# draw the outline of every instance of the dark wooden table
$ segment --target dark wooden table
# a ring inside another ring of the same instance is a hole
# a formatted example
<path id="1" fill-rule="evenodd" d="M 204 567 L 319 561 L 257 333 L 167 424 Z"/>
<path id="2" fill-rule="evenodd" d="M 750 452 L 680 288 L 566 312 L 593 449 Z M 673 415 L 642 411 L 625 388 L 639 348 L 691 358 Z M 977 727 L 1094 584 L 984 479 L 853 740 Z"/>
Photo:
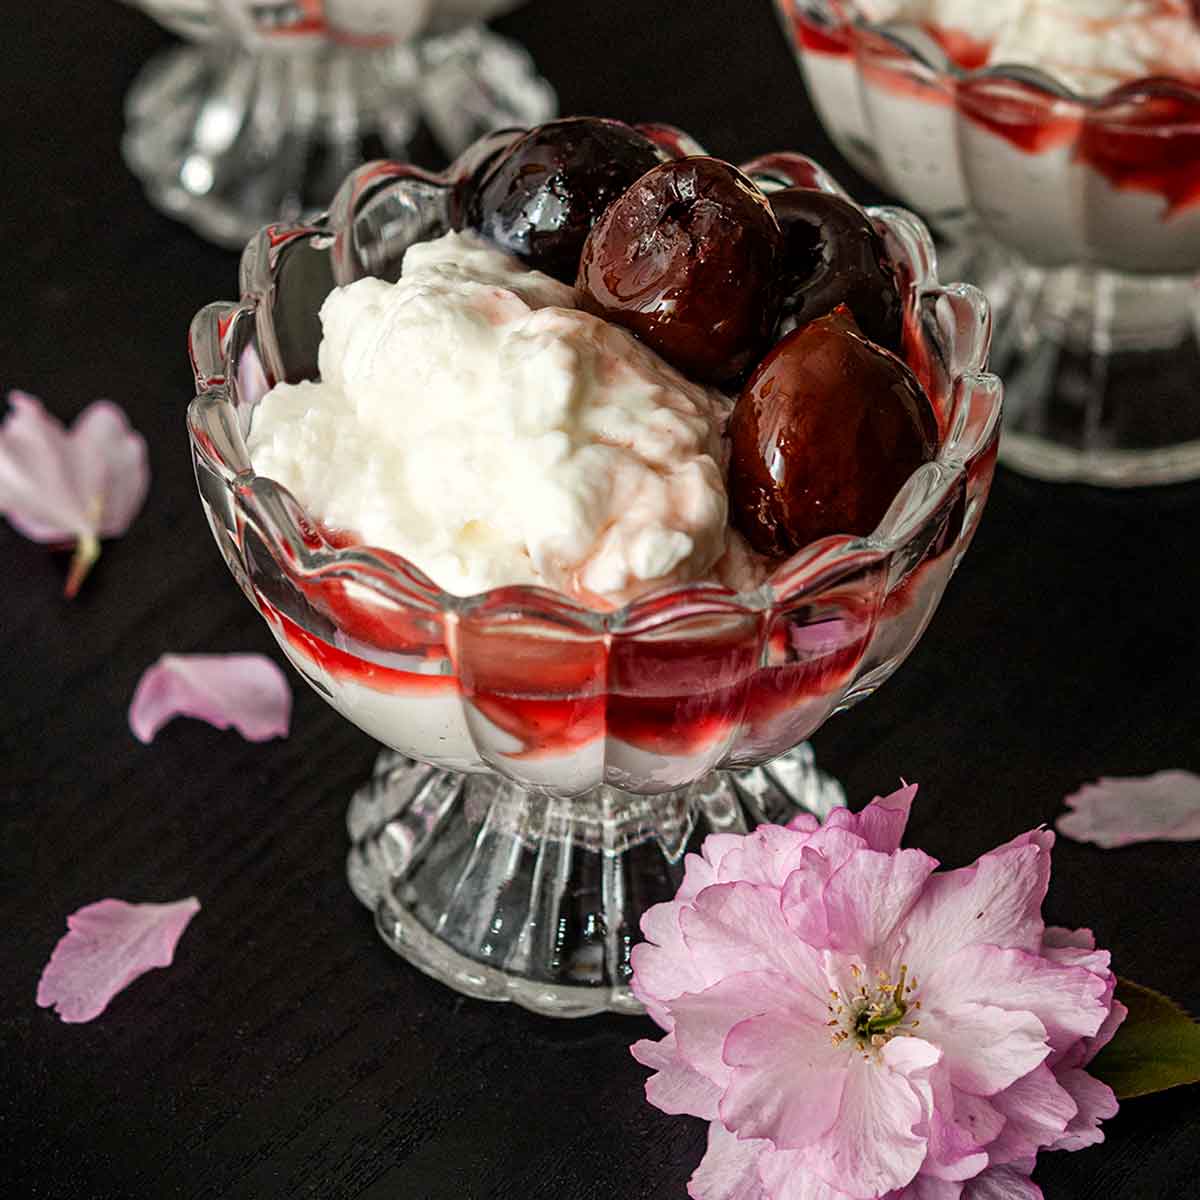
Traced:
<path id="1" fill-rule="evenodd" d="M 458 997 L 390 955 L 344 883 L 344 808 L 377 748 L 297 682 L 292 737 L 260 746 L 189 720 L 172 723 L 149 748 L 131 738 L 125 712 L 140 671 L 164 651 L 275 650 L 265 628 L 232 584 L 213 547 L 194 492 L 182 421 L 191 390 L 183 337 L 194 309 L 234 292 L 236 261 L 150 209 L 118 157 L 122 98 L 137 69 L 168 37 L 141 14 L 105 0 L 8 0 L 0 146 L 5 196 L 0 386 L 31 390 L 68 418 L 97 395 L 120 401 L 149 441 L 155 478 L 148 505 L 126 538 L 111 545 L 76 603 L 59 599 L 65 563 L 0 524 L 0 778 L 4 803 L 0 992 L 0 1196 L 81 1200 L 316 1196 L 392 1200 L 629 1200 L 679 1196 L 703 1149 L 704 1125 L 649 1108 L 627 1047 L 649 1023 L 619 1018 L 560 1023 Z M 904 776 L 923 785 L 910 839 L 952 866 L 1058 813 L 1062 795 L 1095 774 L 1200 766 L 1199 485 L 1129 495 L 1034 484 L 1001 471 L 977 542 L 918 651 L 878 696 L 818 734 L 818 753 L 859 804 Z M 840 165 L 816 124 L 766 0 L 615 0 L 602 4 L 534 2 L 499 24 L 526 42 L 570 110 L 676 122 L 729 158 L 793 146 Z M 1194 844 L 1106 851 L 1060 842 L 1047 910 L 1055 922 L 1092 925 L 1123 973 L 1164 990 L 1200 1012 Z M 105 896 L 167 900 L 195 893 L 204 902 L 171 969 L 146 975 L 93 1024 L 69 1027 L 33 1004 L 37 976 L 72 909 Z M 1128 1104 L 1098 1149 L 1043 1157 L 1037 1176 L 1051 1199 L 1172 1200 L 1200 1195 L 1200 1096 L 1195 1089 Z"/>

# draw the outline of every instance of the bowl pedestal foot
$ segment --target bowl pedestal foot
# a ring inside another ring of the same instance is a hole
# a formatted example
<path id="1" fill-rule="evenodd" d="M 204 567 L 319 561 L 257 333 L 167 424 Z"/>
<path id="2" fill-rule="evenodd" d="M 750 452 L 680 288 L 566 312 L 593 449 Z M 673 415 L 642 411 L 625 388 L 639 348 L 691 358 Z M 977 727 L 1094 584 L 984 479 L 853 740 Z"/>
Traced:
<path id="1" fill-rule="evenodd" d="M 349 811 L 348 879 L 357 897 L 374 912 L 379 933 L 393 950 L 428 974 L 472 998 L 513 1002 L 542 1014 L 565 1017 L 642 1011 L 629 986 L 631 948 L 642 939 L 639 920 L 649 906 L 672 899 L 684 874 L 684 856 L 715 832 L 742 833 L 763 822 L 785 823 L 802 810 L 822 817 L 845 800 L 840 785 L 818 771 L 806 742 L 768 765 L 741 772 L 716 772 L 689 787 L 657 796 L 639 796 L 605 785 L 572 800 L 548 799 L 492 774 L 456 774 L 383 751 L 370 781 L 354 795 Z"/>
<path id="2" fill-rule="evenodd" d="M 1005 409 L 999 461 L 1024 474 L 1052 482 L 1072 481 L 1110 487 L 1154 485 L 1200 478 L 1200 293 L 1192 277 L 1132 275 L 1079 266 L 1042 271 L 986 243 L 968 249 L 953 245 L 945 256 L 983 289 L 994 309 L 991 367 L 1005 380 Z"/>

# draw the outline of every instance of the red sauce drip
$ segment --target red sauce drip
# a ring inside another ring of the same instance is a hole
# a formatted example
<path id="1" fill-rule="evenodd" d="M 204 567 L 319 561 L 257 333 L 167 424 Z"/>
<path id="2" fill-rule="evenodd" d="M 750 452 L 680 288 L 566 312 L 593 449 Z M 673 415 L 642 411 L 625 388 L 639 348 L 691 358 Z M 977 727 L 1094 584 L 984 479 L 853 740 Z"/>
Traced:
<path id="1" fill-rule="evenodd" d="M 837 690 L 849 680 L 867 646 L 871 621 L 856 621 L 852 636 L 840 622 L 834 645 L 818 630 L 794 629 L 781 619 L 769 639 L 768 664 L 759 666 L 759 619 L 735 619 L 729 635 L 664 638 L 624 636 L 573 639 L 539 634 L 536 629 L 506 634 L 502 628 L 463 618 L 458 637 L 459 675 L 430 675 L 379 665 L 310 633 L 260 595 L 258 600 L 265 616 L 290 645 L 335 678 L 379 691 L 431 696 L 457 690 L 491 721 L 522 744 L 513 760 L 539 758 L 573 752 L 606 735 L 653 754 L 692 755 L 731 735 L 740 724 L 758 728 L 801 703 Z M 397 626 L 360 621 L 362 605 L 344 606 L 338 628 L 357 640 L 374 644 L 382 629 L 394 634 Z"/>
<path id="2" fill-rule="evenodd" d="M 956 66 L 965 71 L 976 70 L 987 65 L 991 47 L 989 42 L 975 38 L 964 31 L 953 29 L 943 29 L 928 24 L 924 26 L 927 33 L 936 41 L 947 56 Z"/>
<path id="3" fill-rule="evenodd" d="M 1082 125 L 1081 106 L 1007 80 L 979 79 L 960 81 L 957 90 L 957 101 L 960 110 L 976 124 L 1001 137 L 1025 153 L 1039 154 L 1076 141 Z"/>
<path id="4" fill-rule="evenodd" d="M 317 664 L 336 680 L 351 682 L 382 692 L 406 692 L 429 695 L 456 689 L 458 682 L 455 676 L 423 674 L 383 666 L 338 647 L 310 633 L 258 594 L 258 603 L 266 618 L 294 648 Z"/>
<path id="5" fill-rule="evenodd" d="M 852 49 L 849 31 L 844 27 L 833 27 L 818 25 L 807 19 L 801 13 L 794 11 L 794 5 L 788 0 L 780 0 L 786 14 L 790 15 L 796 41 L 806 49 L 814 52 L 835 55 L 849 55 Z"/>
<path id="6" fill-rule="evenodd" d="M 1085 121 L 1076 153 L 1117 188 L 1161 194 L 1168 202 L 1168 214 L 1173 214 L 1200 202 L 1200 97 L 1166 82 L 1153 81 L 1133 86 L 1119 103 Z"/>

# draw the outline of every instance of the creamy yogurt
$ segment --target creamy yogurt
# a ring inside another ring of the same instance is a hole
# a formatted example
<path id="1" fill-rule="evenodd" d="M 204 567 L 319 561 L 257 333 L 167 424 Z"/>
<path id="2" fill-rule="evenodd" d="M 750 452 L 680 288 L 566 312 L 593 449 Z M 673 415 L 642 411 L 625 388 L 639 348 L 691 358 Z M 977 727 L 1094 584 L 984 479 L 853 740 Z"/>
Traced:
<path id="1" fill-rule="evenodd" d="M 403 555 L 448 591 L 464 595 L 507 584 L 541 584 L 599 604 L 616 605 L 659 584 L 700 579 L 716 573 L 729 545 L 721 434 L 730 403 L 722 394 L 687 380 L 623 329 L 579 309 L 573 289 L 524 265 L 471 234 L 452 233 L 408 249 L 398 283 L 366 278 L 332 292 L 321 309 L 320 381 L 278 385 L 262 399 L 247 442 L 256 471 L 281 482 L 325 525 Z M 743 553 L 729 556 L 743 576 L 754 568 Z"/>

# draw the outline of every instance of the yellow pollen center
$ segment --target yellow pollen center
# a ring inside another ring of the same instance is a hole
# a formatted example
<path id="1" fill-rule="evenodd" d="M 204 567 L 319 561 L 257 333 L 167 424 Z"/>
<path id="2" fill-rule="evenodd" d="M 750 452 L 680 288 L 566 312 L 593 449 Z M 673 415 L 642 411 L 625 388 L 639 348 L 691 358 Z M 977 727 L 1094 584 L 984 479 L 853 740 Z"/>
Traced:
<path id="1" fill-rule="evenodd" d="M 835 1048 L 851 1040 L 866 1060 L 877 1056 L 879 1051 L 893 1036 L 912 1034 L 921 1024 L 916 1015 L 920 1008 L 920 1000 L 915 998 L 916 978 L 909 980 L 907 965 L 902 964 L 894 981 L 886 972 L 878 971 L 874 986 L 861 985 L 847 995 L 831 989 L 828 1007 L 830 1018 L 826 1023 L 831 1030 L 831 1039 Z M 849 971 L 856 981 L 863 977 L 864 969 L 853 963 Z"/>

